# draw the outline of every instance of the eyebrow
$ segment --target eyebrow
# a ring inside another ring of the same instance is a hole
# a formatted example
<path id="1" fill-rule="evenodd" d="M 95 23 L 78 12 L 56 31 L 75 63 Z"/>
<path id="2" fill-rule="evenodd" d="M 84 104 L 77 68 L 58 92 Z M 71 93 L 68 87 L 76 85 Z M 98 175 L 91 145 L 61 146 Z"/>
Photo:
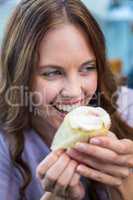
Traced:
<path id="1" fill-rule="evenodd" d="M 80 67 L 81 67 L 91 64 L 96 64 L 96 59 L 91 59 L 93 60 L 89 60 L 83 63 L 82 63 Z"/>
<path id="2" fill-rule="evenodd" d="M 44 70 L 44 68 L 53 68 L 60 69 L 61 70 L 65 68 L 62 66 L 50 64 L 46 65 L 40 65 L 39 67 L 41 71 L 41 69 Z M 96 64 L 96 59 L 94 59 L 86 61 L 79 66 L 79 68 L 83 67 L 90 64 Z"/>

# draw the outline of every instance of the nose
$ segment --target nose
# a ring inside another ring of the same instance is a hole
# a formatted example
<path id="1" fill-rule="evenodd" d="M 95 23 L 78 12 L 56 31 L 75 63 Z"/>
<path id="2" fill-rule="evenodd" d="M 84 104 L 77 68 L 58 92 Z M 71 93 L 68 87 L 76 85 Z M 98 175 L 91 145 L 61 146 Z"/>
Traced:
<path id="1" fill-rule="evenodd" d="M 76 98 L 81 98 L 82 92 L 82 85 L 81 81 L 78 76 L 73 76 L 75 77 L 71 77 L 65 80 L 64 79 L 64 83 L 62 91 L 62 97 L 71 98 L 78 99 Z"/>

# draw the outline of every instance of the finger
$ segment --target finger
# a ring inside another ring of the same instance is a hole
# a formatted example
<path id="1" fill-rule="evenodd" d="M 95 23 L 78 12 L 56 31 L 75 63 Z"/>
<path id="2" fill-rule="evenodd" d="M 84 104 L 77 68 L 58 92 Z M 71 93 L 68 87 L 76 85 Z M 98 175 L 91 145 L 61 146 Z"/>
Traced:
<path id="1" fill-rule="evenodd" d="M 55 187 L 56 181 L 48 178 L 49 177 L 45 177 L 45 178 L 41 180 L 41 184 L 43 189 L 44 189 L 45 193 L 47 191 L 48 192 L 52 192 L 53 193 Z"/>
<path id="2" fill-rule="evenodd" d="M 66 168 L 59 178 L 57 182 L 58 183 L 61 185 L 68 185 L 70 182 L 72 178 L 74 173 L 76 170 L 77 165 L 78 165 L 76 161 L 72 160 L 71 160 Z"/>
<path id="3" fill-rule="evenodd" d="M 43 187 L 45 191 L 49 191 L 50 192 L 54 190 L 54 187 L 57 180 L 62 173 L 65 169 L 70 161 L 70 159 L 65 153 L 63 154 L 62 154 L 56 162 L 46 173 L 45 177 L 41 182 Z"/>
<path id="4" fill-rule="evenodd" d="M 113 139 L 119 139 L 117 137 L 113 132 L 109 131 L 108 130 L 108 135 L 107 136 L 112 138 Z"/>
<path id="5" fill-rule="evenodd" d="M 74 173 L 74 174 L 68 188 L 68 192 L 70 193 L 73 198 L 74 199 L 78 200 L 79 199 L 83 199 L 83 198 L 85 195 L 85 190 L 83 186 L 80 182 L 80 175 L 78 173 Z"/>
<path id="6" fill-rule="evenodd" d="M 77 184 L 78 186 L 78 184 L 80 181 L 80 175 L 79 174 L 75 172 L 73 175 L 73 176 L 69 184 L 70 187 L 75 187 Z"/>
<path id="7" fill-rule="evenodd" d="M 70 198 L 68 199 L 75 200 L 82 200 L 83 199 L 85 195 L 85 191 L 84 186 L 80 183 L 77 185 L 75 186 L 77 187 L 69 188 L 69 193 L 72 198 Z"/>
<path id="8" fill-rule="evenodd" d="M 112 186 L 120 186 L 122 184 L 122 180 L 118 178 L 114 177 L 111 176 L 98 171 L 91 168 L 87 167 L 84 165 L 79 165 L 77 168 L 77 172 L 81 175 L 93 180 L 100 182 L 104 184 L 106 184 Z"/>
<path id="9" fill-rule="evenodd" d="M 63 152 L 62 150 L 57 150 L 59 151 L 54 151 L 47 156 L 37 167 L 36 172 L 36 177 L 42 179 L 44 176 L 46 172 L 58 159 Z"/>
<path id="10" fill-rule="evenodd" d="M 89 156 L 86 154 L 81 153 L 73 149 L 71 149 L 71 156 L 72 158 L 76 158 L 76 160 L 80 163 L 82 163 L 88 166 L 94 168 L 92 169 L 96 169 L 102 172 L 106 173 L 110 175 L 115 176 L 122 178 L 125 178 L 129 176 L 129 168 L 127 167 L 121 166 L 115 165 L 117 164 L 112 164 L 106 163 L 106 164 L 103 162 L 99 161 L 99 160 Z"/>
<path id="11" fill-rule="evenodd" d="M 54 193 L 56 196 L 62 196 L 64 197 L 68 186 L 72 178 L 77 166 L 77 162 L 72 160 L 71 160 L 64 171 L 60 176 L 56 182 Z"/>
<path id="12" fill-rule="evenodd" d="M 83 148 L 79 147 L 74 149 L 79 152 L 77 155 L 77 157 L 74 153 L 72 149 L 68 151 L 67 152 L 68 155 L 73 159 L 78 161 L 79 153 L 83 153 L 87 155 L 89 155 L 89 157 L 93 157 L 97 159 L 101 162 L 103 162 L 107 164 L 107 163 L 119 165 L 124 167 L 124 166 L 126 167 L 133 168 L 133 155 L 129 154 L 131 155 L 119 155 L 116 153 L 102 147 L 99 147 L 92 145 L 86 143 L 84 146 L 84 142 L 83 144 L 82 142 Z M 82 158 L 82 162 L 83 164 L 83 160 Z"/>
<path id="13" fill-rule="evenodd" d="M 90 139 L 90 143 L 93 144 L 101 146 L 105 148 L 107 148 L 113 151 L 114 151 L 119 154 L 132 154 L 133 152 L 133 142 L 131 140 L 127 139 L 120 139 L 122 140 L 115 139 L 112 137 L 102 136 L 104 137 L 100 136 L 102 137 L 97 137 Z"/>
<path id="14" fill-rule="evenodd" d="M 51 192 L 45 192 L 45 193 L 41 198 L 40 200 L 53 200 L 53 196 Z"/>
<path id="15" fill-rule="evenodd" d="M 133 155 L 122 155 L 118 157 L 116 161 L 119 165 L 127 166 L 128 167 L 132 169 L 133 167 Z"/>
<path id="16" fill-rule="evenodd" d="M 45 192 L 45 193 L 40 200 L 61 200 L 63 199 L 59 197 L 54 195 L 53 193 L 49 192 Z"/>
<path id="17" fill-rule="evenodd" d="M 80 152 L 88 155 L 97 159 L 100 159 L 100 161 L 112 163 L 118 163 L 116 162 L 117 160 L 119 155 L 115 152 L 111 150 L 107 149 L 103 147 L 96 146 L 91 144 L 85 143 L 80 143 L 76 144 L 75 148 L 73 148 Z"/>

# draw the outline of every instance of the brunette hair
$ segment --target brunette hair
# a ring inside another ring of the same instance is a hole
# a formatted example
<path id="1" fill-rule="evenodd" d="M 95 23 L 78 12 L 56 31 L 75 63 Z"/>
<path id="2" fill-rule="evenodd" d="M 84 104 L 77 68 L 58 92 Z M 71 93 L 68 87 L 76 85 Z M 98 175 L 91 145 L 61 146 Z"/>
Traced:
<path id="1" fill-rule="evenodd" d="M 28 105 L 18 106 L 11 106 L 21 101 L 21 86 L 29 87 L 32 74 L 33 74 L 33 70 L 37 64 L 39 59 L 38 50 L 39 45 L 42 39 L 47 32 L 60 24 L 69 23 L 80 26 L 86 33 L 92 48 L 96 57 L 98 76 L 98 93 L 102 94 L 100 98 L 100 106 L 104 108 L 110 115 L 112 119 L 112 125 L 111 130 L 120 138 L 128 138 L 133 139 L 133 129 L 126 124 L 122 119 L 120 115 L 117 111 L 117 96 L 114 96 L 112 104 L 112 96 L 117 92 L 117 86 L 106 61 L 106 51 L 104 37 L 97 23 L 83 3 L 79 0 L 22 0 L 15 9 L 8 24 L 4 40 L 3 41 L 1 52 L 0 69 L 0 120 L 1 126 L 6 134 L 10 144 L 10 149 L 12 161 L 15 167 L 19 168 L 23 177 L 23 184 L 20 189 L 22 199 L 24 196 L 24 192 L 32 178 L 30 170 L 26 162 L 22 159 L 22 155 L 24 148 L 25 141 L 24 140 L 24 131 L 29 125 L 29 112 Z M 18 87 L 17 92 L 8 89 Z M 8 93 L 8 103 L 6 100 L 7 91 Z"/>

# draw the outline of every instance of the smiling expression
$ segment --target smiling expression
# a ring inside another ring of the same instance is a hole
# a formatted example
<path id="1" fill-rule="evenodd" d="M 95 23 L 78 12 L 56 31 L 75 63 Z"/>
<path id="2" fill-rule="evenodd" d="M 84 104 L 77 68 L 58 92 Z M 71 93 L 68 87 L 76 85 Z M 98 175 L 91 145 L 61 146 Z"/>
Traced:
<path id="1" fill-rule="evenodd" d="M 48 122 L 53 128 L 58 128 L 64 117 L 67 113 L 76 107 L 83 105 L 87 105 L 92 97 L 96 91 L 97 87 L 97 78 L 96 59 L 94 55 L 85 32 L 80 29 L 82 28 L 69 24 L 61 25 L 47 33 L 43 39 L 40 44 L 39 51 L 39 55 L 40 59 L 32 82 L 32 90 L 40 94 L 35 96 L 35 102 L 39 105 L 38 107 L 46 113 L 47 110 L 47 117 L 43 118 L 43 120 Z"/>

